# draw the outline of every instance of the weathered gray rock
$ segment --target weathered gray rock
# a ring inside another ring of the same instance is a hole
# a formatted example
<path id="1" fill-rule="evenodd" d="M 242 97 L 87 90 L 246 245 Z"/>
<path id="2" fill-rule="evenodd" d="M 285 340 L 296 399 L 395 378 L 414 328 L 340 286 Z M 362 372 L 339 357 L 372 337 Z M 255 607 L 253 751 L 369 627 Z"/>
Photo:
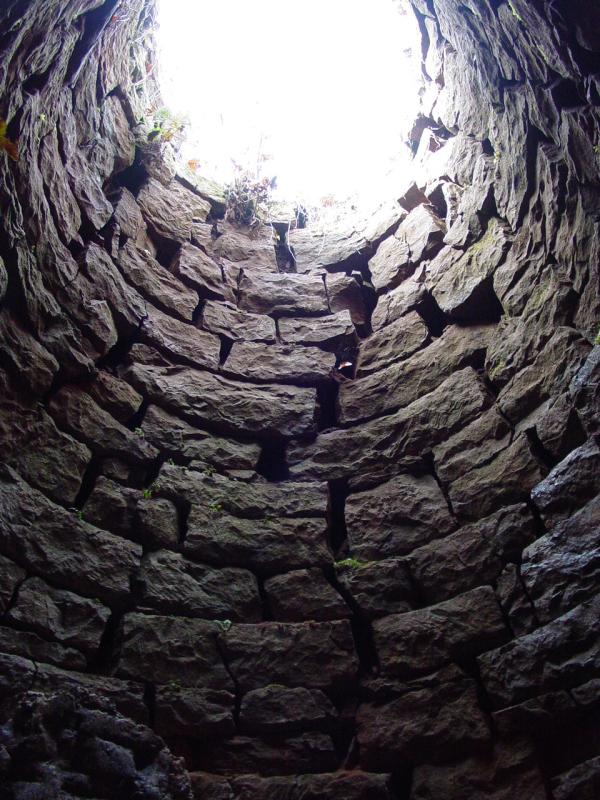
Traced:
<path id="1" fill-rule="evenodd" d="M 442 246 L 447 227 L 435 214 L 431 207 L 424 205 L 417 205 L 401 223 L 394 235 L 384 240 L 369 263 L 374 285 L 379 291 L 393 288 L 412 275 L 420 261 L 434 257 Z"/>
<path id="2" fill-rule="evenodd" d="M 390 780 L 388 775 L 371 774 L 355 770 L 350 771 L 339 771 L 329 774 L 311 775 L 307 774 L 290 777 L 278 777 L 266 778 L 256 775 L 247 775 L 234 778 L 230 782 L 239 800 L 306 800 L 310 799 L 319 800 L 391 800 Z M 224 796 L 214 800 L 230 800 L 230 795 Z"/>
<path id="3" fill-rule="evenodd" d="M 387 294 L 380 297 L 371 317 L 371 324 L 374 331 L 378 331 L 424 303 L 427 297 L 427 290 L 424 282 L 423 269 L 416 271 L 414 276 L 406 280 L 395 289 Z"/>
<path id="4" fill-rule="evenodd" d="M 491 587 L 480 587 L 436 605 L 426 608 L 382 618 L 373 623 L 374 640 L 382 671 L 386 675 L 405 680 L 417 675 L 431 672 L 451 661 L 462 661 L 497 646 L 507 640 L 509 633 L 505 626 L 497 599 Z"/>
<path id="5" fill-rule="evenodd" d="M 352 322 L 356 325 L 361 325 L 367 322 L 368 313 L 364 295 L 360 284 L 355 277 L 346 275 L 342 273 L 333 273 L 325 276 L 328 303 L 331 312 L 349 311 Z"/>
<path id="6" fill-rule="evenodd" d="M 168 500 L 161 498 L 143 498 L 138 501 L 135 512 L 135 530 L 138 534 L 141 542 L 150 547 L 159 547 L 175 548 L 179 543 L 180 534 L 179 529 L 179 516 L 176 507 Z"/>
<path id="7" fill-rule="evenodd" d="M 428 266 L 426 282 L 440 308 L 453 319 L 465 322 L 492 319 L 498 314 L 498 302 L 493 290 L 492 275 L 504 258 L 509 246 L 506 228 L 498 220 L 492 219 L 483 238 L 464 252 L 447 248 Z"/>
<path id="8" fill-rule="evenodd" d="M 434 448 L 435 470 L 438 477 L 444 484 L 451 483 L 474 468 L 485 465 L 492 458 L 508 447 L 511 442 L 511 427 L 495 405 L 477 419 L 443 443 Z"/>
<path id="9" fill-rule="evenodd" d="M 579 415 L 588 434 L 596 433 L 599 429 L 600 407 L 600 346 L 595 346 L 586 360 L 569 385 L 569 394 L 572 398 Z"/>
<path id="10" fill-rule="evenodd" d="M 187 521 L 188 528 L 183 551 L 191 558 L 219 566 L 232 566 L 247 567 L 262 574 L 272 574 L 286 570 L 328 566 L 333 560 L 326 543 L 326 524 L 324 519 L 295 518 L 239 519 L 223 512 L 220 500 L 210 500 L 206 506 L 193 505 Z"/>
<path id="11" fill-rule="evenodd" d="M 562 461 L 552 469 L 549 473 L 531 492 L 532 499 L 539 510 L 546 525 L 551 527 L 567 517 L 600 492 L 600 449 L 595 439 L 590 439 L 582 446 L 574 450 Z"/>
<path id="12" fill-rule="evenodd" d="M 556 800 L 594 800 L 600 789 L 600 755 L 578 765 L 554 778 L 552 782 L 552 792 Z"/>
<path id="13" fill-rule="evenodd" d="M 353 323 L 348 310 L 344 310 L 339 312 L 315 319 L 297 318 L 287 318 L 283 317 L 278 320 L 278 328 L 282 343 L 292 344 L 315 345 L 327 350 L 331 350 L 345 346 L 350 347 L 358 341 Z"/>
<path id="14" fill-rule="evenodd" d="M 333 622 L 265 623 L 254 625 L 233 624 L 230 629 L 219 634 L 220 647 L 231 674 L 243 693 L 274 683 L 281 683 L 287 686 L 338 692 L 346 690 L 355 684 L 358 666 L 350 624 L 346 620 Z"/>
<path id="15" fill-rule="evenodd" d="M 253 621 L 261 619 L 261 604 L 255 577 L 247 570 L 227 568 L 218 570 L 190 561 L 179 554 L 164 549 L 144 555 L 139 574 L 141 603 L 162 613 L 211 619 L 230 619 L 238 621 Z"/>
<path id="16" fill-rule="evenodd" d="M 514 564 L 508 564 L 498 578 L 496 585 L 496 593 L 506 617 L 509 621 L 512 631 L 518 636 L 531 632 L 538 625 L 535 610 L 525 590 L 518 566 Z"/>
<path id="17" fill-rule="evenodd" d="M 490 401 L 474 370 L 467 368 L 452 375 L 435 390 L 392 415 L 376 419 L 351 429 L 330 431 L 320 434 L 313 444 L 291 443 L 287 451 L 291 477 L 300 480 L 328 480 L 360 474 L 373 466 L 384 471 L 386 467 L 394 467 L 400 458 L 426 451 L 467 425 L 483 411 Z"/>
<path id="18" fill-rule="evenodd" d="M 86 390 L 95 402 L 114 417 L 121 423 L 127 423 L 139 409 L 143 400 L 141 395 L 122 379 L 105 370 L 100 370 L 90 384 L 86 386 Z"/>
<path id="19" fill-rule="evenodd" d="M 483 326 L 460 328 L 454 326 L 447 329 L 442 337 L 404 361 L 399 361 L 376 373 L 341 385 L 338 400 L 340 422 L 345 424 L 369 418 L 378 414 L 387 413 L 406 406 L 436 388 L 453 372 L 476 362 L 483 357 L 489 339 L 494 333 L 494 326 Z"/>
<path id="20" fill-rule="evenodd" d="M 231 303 L 208 300 L 203 305 L 201 323 L 203 328 L 215 334 L 222 335 L 234 341 L 248 341 L 253 342 L 257 341 L 271 343 L 276 340 L 275 320 L 265 315 L 248 313 L 240 310 Z"/>
<path id="21" fill-rule="evenodd" d="M 498 397 L 498 403 L 503 413 L 513 424 L 524 418 L 550 396 L 559 394 L 566 390 L 571 380 L 585 361 L 589 352 L 589 343 L 574 330 L 559 327 L 534 362 L 517 373 L 501 391 Z"/>
<path id="22" fill-rule="evenodd" d="M 569 518 L 558 524 L 547 534 L 528 546 L 524 551 L 521 572 L 522 579 L 541 623 L 546 623 L 593 596 L 598 590 L 600 570 L 600 498 L 594 498 L 582 509 Z"/>
<path id="23" fill-rule="evenodd" d="M 159 735 L 168 737 L 181 736 L 198 738 L 209 737 L 222 737 L 234 735 L 236 729 L 233 717 L 235 697 L 227 691 L 196 689 L 185 689 L 172 680 L 167 686 L 157 686 L 155 705 L 155 729 Z"/>
<path id="24" fill-rule="evenodd" d="M 175 276 L 198 291 L 203 296 L 215 298 L 219 300 L 234 300 L 233 295 L 225 280 L 220 266 L 202 250 L 189 243 L 184 243 L 169 267 Z"/>
<path id="25" fill-rule="evenodd" d="M 78 670 L 82 671 L 86 669 L 86 659 L 80 651 L 71 647 L 67 647 L 55 641 L 50 641 L 31 631 L 18 630 L 8 627 L 0 626 L 0 652 L 12 655 L 30 659 L 34 662 L 61 668 L 67 670 Z"/>
<path id="26" fill-rule="evenodd" d="M 361 343 L 357 374 L 359 378 L 382 369 L 393 363 L 407 358 L 429 342 L 429 332 L 421 317 L 415 312 L 410 312 L 405 316 L 400 318 L 381 330 L 374 333 Z"/>
<path id="27" fill-rule="evenodd" d="M 129 578 L 141 559 L 141 548 L 125 540 L 94 528 L 78 519 L 75 515 L 50 502 L 39 492 L 29 487 L 10 469 L 2 467 L 0 471 L 0 552 L 35 574 L 52 575 L 54 580 L 69 590 L 110 602 L 123 600 L 129 595 Z"/>
<path id="28" fill-rule="evenodd" d="M 60 426 L 66 429 L 76 437 L 84 441 L 93 451 L 105 456 L 112 456 L 143 464 L 152 461 L 158 454 L 157 450 L 146 442 L 144 438 L 127 429 L 94 402 L 89 394 L 76 385 L 62 387 L 52 398 L 49 405 L 51 413 Z"/>
<path id="29" fill-rule="evenodd" d="M 140 234 L 145 230 L 145 224 L 139 207 L 132 193 L 127 188 L 122 188 L 114 207 L 114 219 L 118 225 L 122 235 L 127 237 L 135 242 Z M 130 245 L 127 243 L 126 249 L 129 250 Z"/>
<path id="30" fill-rule="evenodd" d="M 511 642 L 496 650 L 478 657 L 482 679 L 495 707 L 512 705 L 528 698 L 547 691 L 575 686 L 597 675 L 600 654 L 597 647 L 600 623 L 598 612 L 600 605 L 600 598 L 596 596 L 553 621 L 534 631 Z"/>
<path id="31" fill-rule="evenodd" d="M 49 131 L 40 141 L 40 171 L 47 191 L 50 204 L 54 208 L 59 232 L 66 244 L 78 238 L 78 233 L 81 226 L 81 214 L 80 209 L 69 184 L 69 178 L 60 155 L 57 129 Z"/>
<path id="32" fill-rule="evenodd" d="M 140 329 L 140 338 L 163 353 L 173 361 L 186 363 L 196 367 L 212 369 L 217 369 L 219 365 L 220 343 L 219 338 L 190 324 L 181 321 L 158 310 L 148 306 L 148 314 Z"/>
<path id="33" fill-rule="evenodd" d="M 161 238 L 177 242 L 184 242 L 190 238 L 193 220 L 205 221 L 210 209 L 210 204 L 183 186 L 178 181 L 174 181 L 168 186 L 164 186 L 155 179 L 151 177 L 142 188 L 137 197 L 137 202 L 146 221 L 151 230 Z"/>
<path id="34" fill-rule="evenodd" d="M 10 366 L 11 371 L 27 384 L 34 396 L 42 396 L 49 390 L 55 375 L 59 368 L 58 362 L 17 320 L 9 311 L 4 311 L 0 316 L 0 354 L 2 361 Z"/>
<path id="35" fill-rule="evenodd" d="M 243 271 L 239 284 L 239 307 L 243 310 L 257 314 L 272 314 L 276 316 L 311 315 L 324 314 L 330 311 L 324 282 L 320 275 L 307 275 L 256 273 Z"/>
<path id="36" fill-rule="evenodd" d="M 235 342 L 222 370 L 231 376 L 261 382 L 274 382 L 304 385 L 311 385 L 327 379 L 336 362 L 334 353 L 328 353 L 316 347 L 297 347 L 290 345 L 266 345 L 258 343 Z"/>
<path id="37" fill-rule="evenodd" d="M 80 597 L 72 592 L 56 589 L 50 586 L 38 578 L 29 578 L 20 586 L 16 604 L 10 610 L 7 618 L 19 625 L 32 630 L 43 637 L 56 640 L 62 644 L 76 648 L 89 655 L 93 655 L 97 649 L 110 614 L 110 610 L 97 601 Z"/>
<path id="38" fill-rule="evenodd" d="M 233 683 L 222 662 L 217 645 L 218 623 L 198 620 L 130 613 L 124 616 L 122 626 L 123 639 L 117 674 L 122 677 L 165 684 L 176 682 L 184 688 L 218 689 L 233 692 Z"/>
<path id="39" fill-rule="evenodd" d="M 187 459 L 200 461 L 213 465 L 219 469 L 232 469 L 253 470 L 260 456 L 260 444 L 242 442 L 215 436 L 193 427 L 183 420 L 174 416 L 155 405 L 150 405 L 147 410 L 142 423 L 142 429 L 146 440 L 169 456 L 180 455 Z"/>
<path id="40" fill-rule="evenodd" d="M 0 387 L 2 391 L 2 404 L 0 408 L 0 455 L 3 461 L 15 468 L 24 478 L 58 502 L 69 504 L 74 501 L 79 491 L 85 470 L 91 458 L 91 452 L 86 446 L 59 430 L 41 405 L 30 405 L 21 400 L 13 390 L 5 373 L 0 371 Z M 36 443 L 35 449 L 31 447 L 31 441 Z"/>
<path id="41" fill-rule="evenodd" d="M 221 376 L 186 368 L 171 368 L 133 365 L 127 372 L 134 386 L 155 402 L 165 406 L 193 423 L 209 424 L 222 432 L 244 434 L 297 436 L 314 432 L 314 416 L 316 404 L 316 393 L 314 389 L 278 385 L 266 387 L 254 384 L 236 382 Z"/>
<path id="42" fill-rule="evenodd" d="M 277 241 L 275 231 L 271 226 L 261 225 L 251 230 L 242 228 L 228 222 L 219 222 L 218 226 L 219 236 L 212 242 L 211 253 L 218 259 L 224 259 L 248 270 L 262 270 L 277 273 L 277 264 L 275 252 Z"/>
<path id="43" fill-rule="evenodd" d="M 240 711 L 240 728 L 244 734 L 276 734 L 296 732 L 306 730 L 329 730 L 335 722 L 338 715 L 336 709 L 324 693 L 318 690 L 299 687 L 293 688 L 273 684 L 250 692 L 243 696 Z"/>
<path id="44" fill-rule="evenodd" d="M 492 752 L 469 757 L 458 764 L 438 765 L 418 765 L 414 772 L 411 796 L 416 800 L 433 800 L 439 797 L 467 797 L 471 800 L 510 800 L 516 796 L 536 800 L 543 800 L 547 797 L 544 779 L 540 771 L 534 749 L 526 738 L 519 736 L 508 742 L 501 741 L 496 743 Z"/>
<path id="45" fill-rule="evenodd" d="M 382 771 L 396 769 L 399 763 L 440 763 L 452 759 L 463 758 L 486 747 L 490 741 L 490 732 L 483 713 L 479 708 L 475 682 L 463 676 L 456 667 L 450 667 L 437 674 L 437 682 L 433 687 L 423 689 L 417 688 L 384 705 L 364 703 L 359 707 L 357 714 L 357 737 L 360 748 L 360 760 L 362 768 Z"/>
<path id="46" fill-rule="evenodd" d="M 406 562 L 398 558 L 390 558 L 379 561 L 364 562 L 350 558 L 335 563 L 336 576 L 339 583 L 347 594 L 352 598 L 363 618 L 370 619 L 408 611 L 412 609 L 415 603 L 414 590 Z"/>
<path id="47" fill-rule="evenodd" d="M 141 295 L 126 282 L 110 257 L 98 244 L 91 243 L 81 257 L 81 262 L 84 273 L 94 287 L 95 298 L 104 301 L 108 306 L 119 333 L 123 335 L 131 335 L 137 328 L 146 315 L 146 304 Z"/>
<path id="48" fill-rule="evenodd" d="M 118 252 L 118 264 L 129 283 L 133 284 L 149 301 L 181 319 L 190 321 L 199 301 L 197 292 L 183 283 L 168 270 L 158 263 L 149 251 L 135 246 L 132 242 L 128 241 Z"/>
<path id="49" fill-rule="evenodd" d="M 506 560 L 518 560 L 523 549 L 535 538 L 535 521 L 525 504 L 503 509 L 475 523 L 463 527 L 442 539 L 437 539 L 411 552 L 407 559 L 411 574 L 422 598 L 429 603 L 438 602 L 480 585 L 493 583 L 498 579 Z"/>
<path id="50" fill-rule="evenodd" d="M 408 475 L 399 475 L 371 490 L 350 495 L 346 500 L 345 516 L 351 553 L 359 559 L 378 559 L 405 554 L 430 540 L 447 534 L 457 526 L 449 511 L 447 503 L 436 481 L 431 476 L 415 477 Z"/>
<path id="51" fill-rule="evenodd" d="M 503 505 L 517 503 L 527 500 L 531 491 L 546 474 L 546 469 L 533 454 L 526 435 L 520 434 L 510 446 L 503 450 L 490 462 L 467 472 L 451 484 L 448 490 L 453 509 L 459 519 L 477 519 L 486 515 Z"/>
<path id="52" fill-rule="evenodd" d="M 23 581 L 27 572 L 10 559 L 0 555 L 0 614 L 5 613 L 11 601 L 16 588 Z"/>
<path id="53" fill-rule="evenodd" d="M 584 443 L 586 437 L 581 422 L 568 394 L 564 393 L 557 398 L 551 397 L 538 408 L 530 414 L 515 427 L 516 432 L 528 431 L 538 438 L 544 450 L 548 453 L 550 458 L 558 462 L 564 458 L 575 448 Z"/>
<path id="54" fill-rule="evenodd" d="M 331 738 L 325 734 L 312 732 L 299 734 L 288 738 L 265 739 L 237 736 L 232 739 L 210 745 L 199 757 L 199 766 L 226 775 L 247 774 L 254 771 L 264 775 L 296 774 L 312 771 L 317 772 L 330 772 L 338 767 L 338 761 Z"/>
<path id="55" fill-rule="evenodd" d="M 265 581 L 264 589 L 267 602 L 274 619 L 291 622 L 300 622 L 306 620 L 322 621 L 349 618 L 351 611 L 340 595 L 326 579 L 322 571 L 318 569 L 302 569 L 275 576 Z"/>
<path id="56" fill-rule="evenodd" d="M 161 468 L 155 487 L 159 494 L 175 499 L 182 498 L 198 508 L 209 512 L 222 510 L 235 516 L 251 519 L 270 519 L 277 522 L 281 517 L 316 517 L 324 520 L 328 500 L 326 484 L 320 483 L 295 483 L 291 482 L 269 483 L 265 481 L 251 483 L 239 480 L 234 480 L 206 471 L 184 468 L 166 463 Z"/>

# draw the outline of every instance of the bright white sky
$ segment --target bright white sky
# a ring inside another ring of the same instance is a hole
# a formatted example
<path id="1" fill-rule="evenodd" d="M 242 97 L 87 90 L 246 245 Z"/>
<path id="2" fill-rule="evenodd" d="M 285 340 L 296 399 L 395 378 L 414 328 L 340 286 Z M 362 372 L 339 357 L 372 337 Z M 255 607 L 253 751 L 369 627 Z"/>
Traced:
<path id="1" fill-rule="evenodd" d="M 225 182 L 232 178 L 232 158 L 254 171 L 260 150 L 273 157 L 263 165 L 262 175 L 277 176 L 279 198 L 316 204 L 321 197 L 332 194 L 341 199 L 351 195 L 382 197 L 382 188 L 391 172 L 405 169 L 408 154 L 402 141 L 415 116 L 418 103 L 418 30 L 412 13 L 401 14 L 396 0 L 160 0 L 158 37 L 163 100 L 172 111 L 188 115 L 192 126 L 182 152 L 183 160 L 198 159 L 201 173 Z"/>

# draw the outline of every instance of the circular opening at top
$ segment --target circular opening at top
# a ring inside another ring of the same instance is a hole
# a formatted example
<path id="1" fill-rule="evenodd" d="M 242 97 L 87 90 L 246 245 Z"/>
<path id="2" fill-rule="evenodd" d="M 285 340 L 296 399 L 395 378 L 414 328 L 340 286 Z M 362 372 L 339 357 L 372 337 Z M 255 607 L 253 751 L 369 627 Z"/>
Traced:
<path id="1" fill-rule="evenodd" d="M 159 5 L 158 49 L 161 92 L 169 114 L 185 122 L 186 137 L 179 154 L 187 166 L 203 176 L 227 184 L 242 174 L 265 181 L 271 198 L 315 208 L 349 202 L 364 206 L 390 195 L 409 166 L 410 152 L 404 141 L 417 112 L 420 86 L 419 33 L 414 14 L 400 0 L 305 0 L 300 4 L 286 0 L 221 0 L 214 2 L 191 0 L 160 0 Z"/>

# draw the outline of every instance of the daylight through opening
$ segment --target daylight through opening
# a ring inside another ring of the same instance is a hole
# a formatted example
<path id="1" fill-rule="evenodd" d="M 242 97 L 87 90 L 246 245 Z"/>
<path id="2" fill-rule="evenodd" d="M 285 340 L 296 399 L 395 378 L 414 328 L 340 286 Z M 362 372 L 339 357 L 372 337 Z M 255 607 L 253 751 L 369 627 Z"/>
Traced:
<path id="1" fill-rule="evenodd" d="M 405 142 L 419 104 L 420 44 L 417 24 L 411 9 L 404 6 L 404 0 L 307 0 L 300 5 L 284 0 L 223 0 L 217 3 L 188 0 L 160 0 L 158 44 L 162 99 L 176 121 L 188 120 L 179 154 L 187 169 L 226 185 L 242 172 L 270 181 L 273 199 L 322 207 L 347 201 L 364 205 L 394 195 L 399 181 L 409 168 L 411 154 Z"/>

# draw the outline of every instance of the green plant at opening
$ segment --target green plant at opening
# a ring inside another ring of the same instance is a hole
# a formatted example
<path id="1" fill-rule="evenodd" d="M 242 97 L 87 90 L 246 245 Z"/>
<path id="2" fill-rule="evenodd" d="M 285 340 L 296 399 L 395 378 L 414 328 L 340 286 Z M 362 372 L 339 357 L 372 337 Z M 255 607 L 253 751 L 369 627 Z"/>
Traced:
<path id="1" fill-rule="evenodd" d="M 143 438 L 145 435 L 143 429 L 140 427 L 136 427 L 133 432 L 134 432 L 135 435 L 141 438 Z"/>
<path id="2" fill-rule="evenodd" d="M 600 344 L 600 330 L 599 330 L 594 340 L 594 344 L 595 346 L 599 346 Z"/>
<path id="3" fill-rule="evenodd" d="M 208 510 L 214 515 L 215 515 L 221 512 L 223 507 L 221 503 L 217 501 L 212 501 L 212 502 L 208 504 Z"/>
<path id="4" fill-rule="evenodd" d="M 147 487 L 142 490 L 142 495 L 144 499 L 151 499 L 153 495 L 153 491 L 151 487 Z"/>
<path id="5" fill-rule="evenodd" d="M 214 621 L 220 632 L 226 632 L 230 630 L 232 626 L 232 622 L 228 618 L 223 620 L 216 620 Z"/>
<path id="6" fill-rule="evenodd" d="M 227 207 L 226 218 L 241 225 L 253 226 L 258 223 L 260 210 L 266 213 L 271 196 L 271 192 L 275 184 L 275 179 L 266 176 L 259 178 L 254 177 L 249 171 L 238 170 L 233 181 L 225 186 L 225 195 Z"/>
<path id="7" fill-rule="evenodd" d="M 370 562 L 363 562 L 355 558 L 351 557 L 334 563 L 334 566 L 338 569 L 360 569 L 368 566 Z"/>
<path id="8" fill-rule="evenodd" d="M 155 141 L 170 142 L 178 134 L 182 133 L 189 122 L 188 118 L 174 113 L 164 106 L 154 111 L 152 116 L 153 122 L 153 127 L 148 134 L 148 141 Z"/>

